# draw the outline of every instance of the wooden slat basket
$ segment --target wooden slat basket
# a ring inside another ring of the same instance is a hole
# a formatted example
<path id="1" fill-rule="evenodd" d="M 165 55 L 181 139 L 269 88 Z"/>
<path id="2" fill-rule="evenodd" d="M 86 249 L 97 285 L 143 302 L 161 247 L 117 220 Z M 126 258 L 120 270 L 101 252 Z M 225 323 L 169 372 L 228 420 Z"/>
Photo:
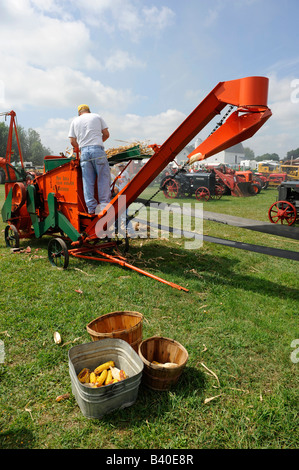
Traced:
<path id="1" fill-rule="evenodd" d="M 141 313 L 133 311 L 115 311 L 103 315 L 91 321 L 86 327 L 87 331 L 90 335 L 93 341 L 97 341 L 106 338 L 118 338 L 128 342 L 135 351 L 138 352 L 138 347 L 142 340 L 143 315 Z"/>
<path id="2" fill-rule="evenodd" d="M 142 380 L 145 385 L 154 390 L 168 390 L 177 383 L 186 365 L 188 358 L 188 352 L 182 345 L 173 339 L 158 336 L 154 336 L 141 342 L 139 346 L 138 353 L 144 364 L 143 375 Z M 178 365 L 169 368 L 162 365 L 166 363 L 175 363 Z M 153 361 L 160 363 L 160 365 L 153 363 Z"/>

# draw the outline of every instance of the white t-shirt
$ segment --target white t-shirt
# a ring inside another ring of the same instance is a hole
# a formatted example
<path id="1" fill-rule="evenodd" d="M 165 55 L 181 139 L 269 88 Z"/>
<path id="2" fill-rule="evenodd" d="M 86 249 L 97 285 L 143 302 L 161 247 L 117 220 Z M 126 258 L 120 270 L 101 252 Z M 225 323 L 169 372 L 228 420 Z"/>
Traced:
<path id="1" fill-rule="evenodd" d="M 126 171 L 128 170 L 124 170 L 122 173 L 120 172 L 117 179 L 117 185 L 119 190 L 123 189 L 128 183 L 130 181 L 130 177 L 128 172 Z"/>
<path id="2" fill-rule="evenodd" d="M 76 138 L 80 149 L 83 147 L 91 145 L 103 145 L 102 134 L 102 130 L 108 127 L 103 118 L 95 113 L 85 113 L 75 118 L 72 122 L 70 128 L 68 137 Z"/>

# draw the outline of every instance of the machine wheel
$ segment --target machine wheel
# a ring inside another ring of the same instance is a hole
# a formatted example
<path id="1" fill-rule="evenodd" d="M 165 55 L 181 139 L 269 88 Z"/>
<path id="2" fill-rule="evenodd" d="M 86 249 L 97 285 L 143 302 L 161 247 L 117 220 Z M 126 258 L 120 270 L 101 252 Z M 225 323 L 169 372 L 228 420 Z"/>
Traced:
<path id="1" fill-rule="evenodd" d="M 65 241 L 60 238 L 55 238 L 51 239 L 48 245 L 48 257 L 51 264 L 56 267 L 61 267 L 65 269 L 68 267 L 69 261 L 69 255 L 67 247 Z"/>
<path id="2" fill-rule="evenodd" d="M 15 248 L 19 248 L 19 234 L 17 228 L 13 225 L 7 225 L 5 229 L 5 238 L 6 246 L 8 247 Z"/>
<path id="3" fill-rule="evenodd" d="M 12 191 L 12 212 L 14 212 L 21 208 L 24 203 L 25 203 L 26 199 L 26 189 L 24 184 L 20 182 L 16 182 L 13 186 Z"/>
<path id="4" fill-rule="evenodd" d="M 171 178 L 170 178 L 166 180 L 163 185 L 163 192 L 165 197 L 168 198 L 177 198 L 179 194 L 180 185 L 179 184 L 175 179 Z"/>
<path id="5" fill-rule="evenodd" d="M 260 186 L 261 188 L 262 190 L 263 188 L 263 184 L 264 186 L 263 180 L 262 182 L 261 178 L 255 176 L 253 179 L 253 184 L 256 184 Z"/>
<path id="6" fill-rule="evenodd" d="M 263 187 L 259 184 L 255 182 L 255 183 L 252 184 L 251 187 L 254 194 L 259 194 L 262 188 Z"/>
<path id="7" fill-rule="evenodd" d="M 269 218 L 271 222 L 276 224 L 280 221 L 281 224 L 289 225 L 293 225 L 296 220 L 297 216 L 297 211 L 295 206 L 289 202 L 287 201 L 278 201 L 271 205 L 271 206 L 268 213 Z"/>
<path id="8" fill-rule="evenodd" d="M 198 187 L 195 192 L 196 199 L 200 201 L 203 200 L 208 201 L 210 198 L 210 192 L 208 188 L 204 187 Z"/>
<path id="9" fill-rule="evenodd" d="M 213 199 L 217 199 L 217 200 L 221 198 L 225 191 L 225 189 L 222 185 L 218 184 L 216 184 L 215 187 L 214 191 L 214 195 L 210 197 Z"/>

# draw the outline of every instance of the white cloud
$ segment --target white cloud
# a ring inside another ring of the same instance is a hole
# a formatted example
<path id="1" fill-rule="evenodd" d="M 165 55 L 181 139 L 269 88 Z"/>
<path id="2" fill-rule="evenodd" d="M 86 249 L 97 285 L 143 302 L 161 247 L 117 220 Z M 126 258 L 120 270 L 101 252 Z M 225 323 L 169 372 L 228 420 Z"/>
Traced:
<path id="1" fill-rule="evenodd" d="M 245 144 L 254 150 L 256 156 L 266 153 L 277 153 L 282 158 L 286 157 L 286 152 L 299 147 L 298 122 L 299 124 L 299 103 L 293 103 L 291 97 L 294 89 L 291 85 L 294 77 L 285 77 L 280 79 L 275 75 L 269 76 L 269 90 L 268 105 L 272 112 L 272 115 L 265 125 L 250 139 Z"/>
<path id="2" fill-rule="evenodd" d="M 76 68 L 81 66 L 85 67 L 85 59 L 89 56 L 89 52 L 91 48 L 91 42 L 88 28 L 80 21 L 67 21 L 51 17 L 33 9 L 27 1 L 24 0 L 19 2 L 5 2 L 5 9 L 3 19 L 0 19 L 0 32 L 1 56 L 17 57 L 21 60 L 41 68 L 56 66 L 68 66 Z M 14 6 L 18 6 L 15 11 Z"/>
<path id="3" fill-rule="evenodd" d="M 116 50 L 109 56 L 103 64 L 103 68 L 111 72 L 115 72 L 121 70 L 129 68 L 143 68 L 146 66 L 144 62 L 139 60 L 135 57 L 126 51 L 120 50 Z"/>
<path id="4" fill-rule="evenodd" d="M 43 143 L 46 147 L 50 148 L 53 154 L 59 155 L 60 152 L 65 152 L 71 149 L 70 142 L 68 138 L 68 134 L 70 126 L 72 119 L 67 120 L 63 119 L 53 118 L 48 120 L 44 126 L 34 128 L 39 134 Z"/>
<path id="5" fill-rule="evenodd" d="M 103 28 L 106 32 L 111 34 L 118 31 L 122 32 L 133 41 L 137 41 L 144 36 L 156 36 L 157 32 L 163 30 L 172 24 L 175 14 L 172 9 L 164 6 L 158 7 L 154 6 L 150 7 L 142 7 L 142 3 L 135 0 L 102 0 L 100 3 L 93 0 L 86 0 L 83 2 L 80 0 L 75 0 L 71 3 L 75 4 L 79 11 L 81 16 L 87 24 Z"/>
<path id="6" fill-rule="evenodd" d="M 75 106 L 79 102 L 88 102 L 97 107 L 122 110 L 129 104 L 134 103 L 135 98 L 130 90 L 119 89 L 104 85 L 101 80 L 94 75 L 95 79 L 89 76 L 90 71 L 101 73 L 105 68 L 111 71 L 122 70 L 128 67 L 144 67 L 143 63 L 127 52 L 119 49 L 110 53 L 106 62 L 104 57 L 101 63 L 92 53 L 93 47 L 89 31 L 82 21 L 67 20 L 47 16 L 45 12 L 59 12 L 61 7 L 54 0 L 49 0 L 44 4 L 43 2 L 24 0 L 13 0 L 4 3 L 1 13 L 0 24 L 0 41 L 1 45 L 0 56 L 0 80 L 5 90 L 4 97 L 1 101 L 1 106 L 20 110 L 26 106 L 56 108 Z M 38 9 L 33 7 L 39 5 Z"/>
<path id="7" fill-rule="evenodd" d="M 272 75 L 269 80 L 269 108 L 270 106 L 273 114 L 271 119 L 273 123 L 281 128 L 287 129 L 291 132 L 295 131 L 298 132 L 299 112 L 299 102 L 293 99 L 297 91 L 298 93 L 298 86 L 294 89 L 294 77 L 287 77 L 279 79 L 274 75 Z M 299 145 L 299 135 L 298 137 L 298 147 Z"/>
<path id="8" fill-rule="evenodd" d="M 108 109 L 124 109 L 136 99 L 129 90 L 118 90 L 111 87 L 103 85 L 101 81 L 92 79 L 87 75 L 82 72 L 74 70 L 69 67 L 59 66 L 44 70 L 19 62 L 16 58 L 5 59 L 5 73 L 2 77 L 2 81 L 5 86 L 5 106 L 21 109 L 29 105 L 34 107 L 59 108 L 64 108 L 76 107 L 79 102 L 84 102 L 91 103 L 93 107 Z M 10 70 L 19 71 L 11 75 Z"/>
<path id="9" fill-rule="evenodd" d="M 146 116 L 142 116 L 135 114 L 128 114 L 122 115 L 109 112 L 101 114 L 105 120 L 109 128 L 110 134 L 110 138 L 105 144 L 106 148 L 115 147 L 123 145 L 120 141 L 132 142 L 137 141 L 147 141 L 152 144 L 154 143 L 161 144 L 169 137 L 184 120 L 186 115 L 177 110 L 171 109 L 156 115 Z M 72 118 L 70 119 L 49 119 L 46 124 L 35 129 L 39 134 L 44 145 L 50 148 L 54 154 L 58 154 L 70 147 L 69 143 L 68 134 L 69 128 Z"/>
<path id="10" fill-rule="evenodd" d="M 124 116 L 115 115 L 107 116 L 108 121 L 110 124 L 111 137 L 114 139 L 122 139 L 131 141 L 138 140 L 149 140 L 153 143 L 162 144 L 176 129 L 187 116 L 183 113 L 173 108 L 155 115 L 142 116 L 135 114 L 127 114 Z"/>
<path id="11" fill-rule="evenodd" d="M 142 11 L 144 15 L 145 24 L 150 28 L 155 28 L 155 30 L 163 30 L 169 26 L 173 24 L 174 19 L 175 15 L 173 11 L 169 7 L 162 6 L 160 10 L 154 6 L 149 8 L 145 7 Z"/>

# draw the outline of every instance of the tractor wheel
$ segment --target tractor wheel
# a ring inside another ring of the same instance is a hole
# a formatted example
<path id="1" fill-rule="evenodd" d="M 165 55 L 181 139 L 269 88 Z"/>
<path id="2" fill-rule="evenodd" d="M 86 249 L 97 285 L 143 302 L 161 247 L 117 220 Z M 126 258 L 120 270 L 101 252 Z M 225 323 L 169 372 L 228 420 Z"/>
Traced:
<path id="1" fill-rule="evenodd" d="M 68 267 L 69 261 L 69 255 L 67 247 L 65 241 L 60 238 L 54 238 L 52 239 L 51 239 L 48 245 L 48 256 L 49 260 L 52 265 L 52 266 L 59 267 L 66 269 Z"/>
<path id="2" fill-rule="evenodd" d="M 215 199 L 219 200 L 223 195 L 225 191 L 225 188 L 221 185 L 216 183 L 214 191 L 214 195 L 210 197 L 213 199 Z"/>
<path id="3" fill-rule="evenodd" d="M 19 248 L 19 234 L 17 228 L 13 225 L 7 225 L 5 229 L 5 238 L 6 246 L 8 247 L 15 248 Z"/>
<path id="4" fill-rule="evenodd" d="M 171 178 L 170 178 L 166 180 L 165 181 L 163 185 L 163 192 L 165 197 L 168 198 L 177 198 L 179 194 L 180 185 L 179 184 L 175 179 Z"/>
<path id="5" fill-rule="evenodd" d="M 297 216 L 297 211 L 294 205 L 287 201 L 278 201 L 272 204 L 268 212 L 269 219 L 271 222 L 276 224 L 280 221 L 281 224 L 288 225 L 293 225 L 296 220 Z"/>
<path id="6" fill-rule="evenodd" d="M 262 190 L 263 188 L 263 181 L 258 177 L 254 177 L 253 180 L 253 184 L 256 184 L 260 186 Z"/>
<path id="7" fill-rule="evenodd" d="M 207 201 L 210 199 L 210 192 L 208 188 L 204 187 L 198 187 L 195 192 L 196 199 L 200 201 L 204 200 Z"/>
<path id="8" fill-rule="evenodd" d="M 256 183 L 252 183 L 251 186 L 251 191 L 253 195 L 255 195 L 259 194 L 262 188 L 261 185 L 260 185 Z"/>

